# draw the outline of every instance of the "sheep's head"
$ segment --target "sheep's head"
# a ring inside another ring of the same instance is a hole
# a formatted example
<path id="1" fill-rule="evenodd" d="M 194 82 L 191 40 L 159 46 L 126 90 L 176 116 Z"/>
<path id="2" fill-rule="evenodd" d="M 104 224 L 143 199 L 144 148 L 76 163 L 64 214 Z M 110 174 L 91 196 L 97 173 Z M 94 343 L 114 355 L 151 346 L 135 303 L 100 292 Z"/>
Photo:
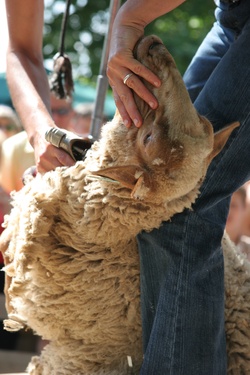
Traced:
<path id="1" fill-rule="evenodd" d="M 215 135 L 212 126 L 208 120 L 197 113 L 190 99 L 181 76 L 171 55 L 158 37 L 150 36 L 142 38 L 135 47 L 134 54 L 137 59 L 160 77 L 162 84 L 160 88 L 152 87 L 149 83 L 143 82 L 153 92 L 159 103 L 159 107 L 155 110 L 151 109 L 142 99 L 135 95 L 135 99 L 144 119 L 142 127 L 138 129 L 134 126 L 129 129 L 125 128 L 118 113 L 103 137 L 109 138 L 111 146 L 108 151 L 110 159 L 110 167 L 99 170 L 96 174 L 108 177 L 116 180 L 132 191 L 131 197 L 154 202 L 169 201 L 183 196 L 199 186 L 204 179 L 209 163 L 222 149 L 233 129 L 240 125 L 237 121 Z"/>

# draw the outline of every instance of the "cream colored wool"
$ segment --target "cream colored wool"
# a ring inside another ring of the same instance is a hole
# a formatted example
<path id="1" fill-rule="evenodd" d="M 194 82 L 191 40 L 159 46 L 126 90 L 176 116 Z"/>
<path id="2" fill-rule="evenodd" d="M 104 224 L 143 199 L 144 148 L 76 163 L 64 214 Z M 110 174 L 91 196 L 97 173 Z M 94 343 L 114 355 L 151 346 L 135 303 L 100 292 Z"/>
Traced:
<path id="1" fill-rule="evenodd" d="M 103 127 L 101 139 L 88 151 L 86 160 L 68 168 L 59 168 L 31 181 L 19 192 L 13 195 L 13 209 L 5 221 L 5 229 L 0 240 L 6 263 L 7 284 L 6 293 L 9 318 L 5 323 L 7 329 L 14 330 L 27 326 L 32 328 L 37 334 L 50 341 L 39 357 L 34 357 L 30 363 L 28 373 L 32 375 L 129 375 L 132 369 L 128 366 L 127 355 L 132 358 L 134 374 L 138 374 L 142 359 L 139 278 L 139 262 L 135 237 L 141 230 L 149 231 L 160 226 L 163 220 L 168 220 L 176 213 L 191 207 L 199 193 L 199 189 L 210 161 L 220 150 L 236 124 L 217 135 L 213 136 L 211 123 L 199 116 L 194 109 L 170 54 L 156 37 L 147 37 L 137 47 L 137 58 L 145 64 L 162 75 L 163 87 L 152 90 L 159 101 L 159 108 L 154 112 L 136 98 L 137 102 L 144 117 L 144 125 L 140 128 L 125 128 L 119 115 Z M 250 370 L 249 363 L 250 342 L 245 339 L 249 336 L 249 266 L 230 245 L 225 252 L 226 278 L 226 329 L 228 341 L 229 375 L 247 374 Z M 242 314 L 237 314 L 239 300 L 241 308 Z"/>
<path id="2" fill-rule="evenodd" d="M 142 360 L 139 295 L 139 276 L 138 259 L 135 239 L 129 241 L 126 229 L 124 238 L 118 239 L 114 249 L 114 238 L 108 234 L 101 221 L 101 208 L 107 192 L 107 182 L 89 182 L 84 166 L 87 162 L 68 169 L 59 169 L 36 179 L 16 194 L 14 208 L 9 218 L 7 231 L 12 231 L 13 239 L 9 245 L 8 256 L 12 262 L 5 268 L 8 275 L 15 275 L 8 292 L 11 299 L 11 307 L 10 320 L 5 323 L 12 328 L 12 319 L 30 327 L 39 335 L 51 342 L 41 355 L 42 366 L 32 364 L 30 374 L 126 374 L 127 355 L 131 355 L 137 371 Z M 111 213 L 109 232 L 116 231 L 120 218 L 124 219 L 118 206 L 117 215 Z M 95 244 L 95 236 L 101 238 L 102 233 L 102 244 Z M 94 203 L 90 215 L 88 201 Z M 16 219 L 19 223 L 18 233 L 15 232 Z M 89 192 L 85 187 L 94 186 Z M 75 183 L 74 193 L 70 191 Z M 91 239 L 92 226 L 94 235 Z M 36 358 L 32 363 L 39 363 Z"/>

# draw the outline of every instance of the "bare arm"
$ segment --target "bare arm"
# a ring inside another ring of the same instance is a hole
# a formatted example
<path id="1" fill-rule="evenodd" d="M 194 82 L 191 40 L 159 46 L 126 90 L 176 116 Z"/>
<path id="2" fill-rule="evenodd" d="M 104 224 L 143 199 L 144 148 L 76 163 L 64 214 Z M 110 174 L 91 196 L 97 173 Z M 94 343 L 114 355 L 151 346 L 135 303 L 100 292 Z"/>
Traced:
<path id="1" fill-rule="evenodd" d="M 169 12 L 186 0 L 158 0 L 154 1 L 150 0 L 127 0 L 123 5 L 118 12 L 113 25 L 111 43 L 107 73 L 117 106 L 124 121 L 127 126 L 131 126 L 131 119 L 136 126 L 141 126 L 142 119 L 140 114 L 133 99 L 132 89 L 153 108 L 156 108 L 158 104 L 154 96 L 150 93 L 137 76 L 141 77 L 157 87 L 161 84 L 159 78 L 136 60 L 133 57 L 132 51 L 138 39 L 144 35 L 144 27 L 160 16 Z M 127 81 L 126 86 L 123 82 L 124 77 L 129 73 L 134 73 Z"/>
<path id="2" fill-rule="evenodd" d="M 9 35 L 9 46 L 7 54 L 7 78 L 14 106 L 18 113 L 24 127 L 27 132 L 30 142 L 34 148 L 37 167 L 41 173 L 62 165 L 73 165 L 73 160 L 66 153 L 47 143 L 44 138 L 45 131 L 50 127 L 55 126 L 50 111 L 50 99 L 47 75 L 44 69 L 42 52 L 44 0 L 27 0 L 23 1 L 9 0 L 5 0 L 8 21 Z"/>

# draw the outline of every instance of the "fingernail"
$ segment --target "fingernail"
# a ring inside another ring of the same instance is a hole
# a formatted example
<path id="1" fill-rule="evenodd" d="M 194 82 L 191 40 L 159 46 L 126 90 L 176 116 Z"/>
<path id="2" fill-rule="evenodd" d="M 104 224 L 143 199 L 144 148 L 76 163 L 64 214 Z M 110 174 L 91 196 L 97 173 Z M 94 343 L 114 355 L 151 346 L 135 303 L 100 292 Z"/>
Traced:
<path id="1" fill-rule="evenodd" d="M 124 125 L 127 127 L 129 127 L 129 122 L 126 118 L 124 121 Z"/>
<path id="2" fill-rule="evenodd" d="M 154 85 L 157 87 L 160 87 L 161 86 L 161 82 L 157 81 L 154 81 Z"/>
<path id="3" fill-rule="evenodd" d="M 138 119 L 134 119 L 133 121 L 135 126 L 138 127 L 139 127 L 139 120 Z"/>
<path id="4" fill-rule="evenodd" d="M 153 109 L 155 109 L 157 107 L 157 103 L 153 102 L 149 102 L 149 106 Z"/>

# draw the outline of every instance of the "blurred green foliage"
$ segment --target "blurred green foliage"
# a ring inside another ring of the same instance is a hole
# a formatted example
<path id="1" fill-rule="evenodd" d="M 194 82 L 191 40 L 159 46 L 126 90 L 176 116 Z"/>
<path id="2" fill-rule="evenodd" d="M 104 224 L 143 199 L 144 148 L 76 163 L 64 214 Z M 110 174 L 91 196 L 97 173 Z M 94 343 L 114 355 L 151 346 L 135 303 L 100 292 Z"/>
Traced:
<path id="1" fill-rule="evenodd" d="M 157 35 L 161 38 L 173 56 L 181 73 L 185 73 L 184 72 L 191 60 L 200 44 L 207 33 L 211 28 L 214 21 L 214 13 L 215 5 L 212 0 L 188 0 L 176 9 L 164 16 L 158 19 L 148 26 L 146 30 L 147 34 L 155 33 Z"/>
<path id="2" fill-rule="evenodd" d="M 108 27 L 110 2 L 106 0 L 91 1 L 85 0 L 73 0 L 70 10 L 70 15 L 67 27 L 65 46 L 65 51 L 71 58 L 75 76 L 93 80 L 98 75 L 102 53 L 105 33 Z M 215 6 L 212 0 L 188 0 L 175 10 L 166 15 L 159 18 L 146 27 L 145 33 L 158 35 L 175 58 L 179 70 L 183 73 L 202 40 L 211 27 L 214 20 L 214 10 Z M 45 0 L 46 9 L 45 14 L 44 39 L 44 55 L 45 59 L 51 59 L 58 50 L 62 16 L 65 6 L 65 1 Z"/>

